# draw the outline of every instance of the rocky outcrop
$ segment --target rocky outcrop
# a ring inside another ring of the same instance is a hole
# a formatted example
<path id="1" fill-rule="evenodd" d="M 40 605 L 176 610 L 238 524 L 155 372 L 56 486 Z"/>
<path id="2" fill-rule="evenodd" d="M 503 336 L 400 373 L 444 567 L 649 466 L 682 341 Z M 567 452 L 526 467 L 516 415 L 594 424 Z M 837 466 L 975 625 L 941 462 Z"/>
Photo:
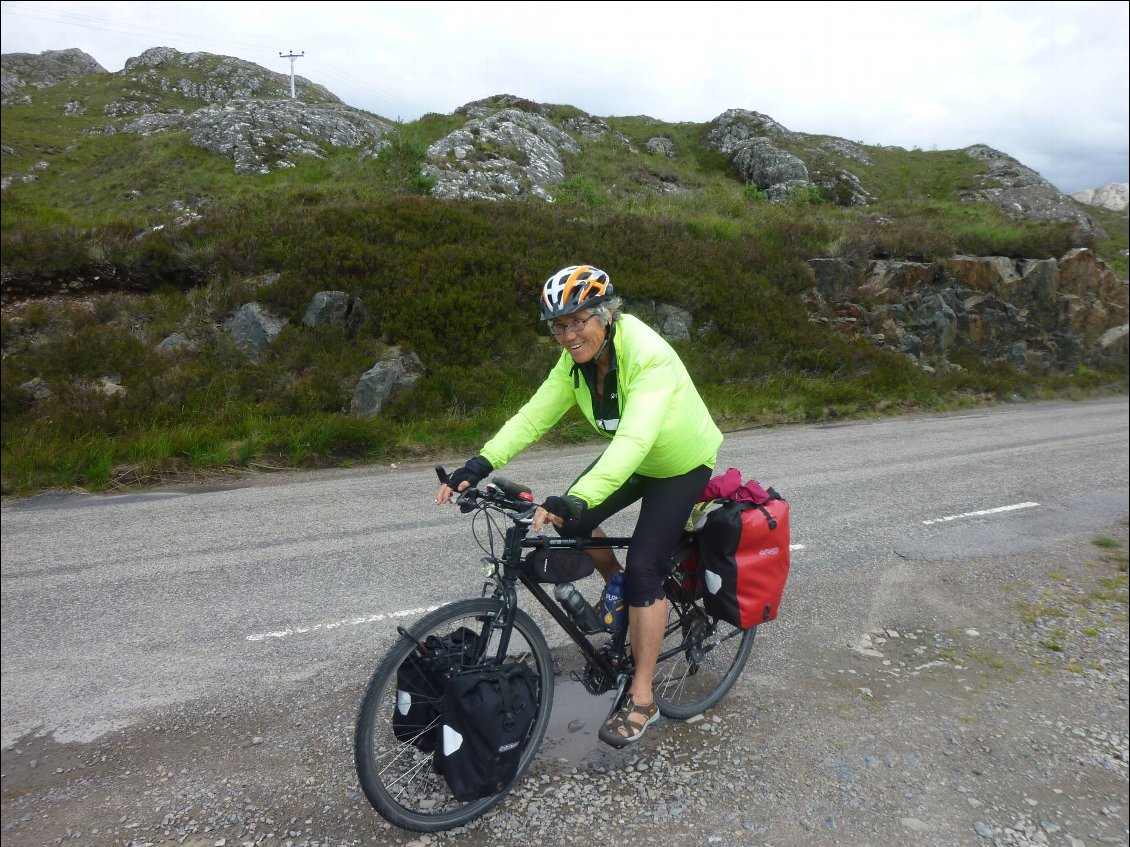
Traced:
<path id="1" fill-rule="evenodd" d="M 996 359 L 1039 370 L 1070 369 L 1082 364 L 1127 364 L 1127 285 L 1088 249 L 1076 249 L 1057 260 L 1014 260 L 1003 257 L 954 256 L 944 261 L 929 263 L 878 260 L 862 263 L 839 259 L 818 259 L 808 262 L 815 284 L 804 296 L 813 320 L 829 323 L 847 334 L 905 354 L 923 365 L 948 364 L 947 357 L 960 350 L 971 350 L 991 360 Z"/>
<path id="2" fill-rule="evenodd" d="M 425 371 L 422 363 L 415 353 L 401 354 L 397 348 L 392 348 L 386 358 L 378 362 L 360 377 L 354 389 L 350 405 L 351 414 L 365 416 L 375 415 L 381 411 L 392 395 L 396 392 L 410 387 Z"/>
<path id="3" fill-rule="evenodd" d="M 1100 188 L 1090 189 L 1072 194 L 1071 197 L 1081 203 L 1097 206 L 1115 211 L 1126 211 L 1130 197 L 1130 183 L 1110 183 Z"/>
<path id="4" fill-rule="evenodd" d="M 202 52 L 184 53 L 168 47 L 154 47 L 128 60 L 119 74 L 133 84 L 138 93 L 164 94 L 175 93 L 187 98 L 212 103 L 222 103 L 233 100 L 266 99 L 290 99 L 290 75 L 270 71 L 257 64 L 232 57 Z M 325 88 L 297 75 L 295 79 L 296 99 L 308 103 L 328 103 L 341 104 L 341 100 Z"/>
<path id="5" fill-rule="evenodd" d="M 1037 173 L 1006 154 L 984 145 L 975 145 L 960 151 L 985 163 L 987 168 L 979 187 L 963 193 L 961 198 L 970 201 L 992 203 L 1011 217 L 1042 220 L 1072 224 L 1081 235 L 1092 238 L 1104 238 L 1108 235 L 1100 226 L 1065 195 Z"/>
<path id="6" fill-rule="evenodd" d="M 24 88 L 44 88 L 62 81 L 98 73 L 109 73 L 92 57 L 77 48 L 62 50 L 50 50 L 38 54 L 12 53 L 0 55 L 0 96 L 5 97 Z"/>
<path id="7" fill-rule="evenodd" d="M 539 114 L 514 108 L 508 108 L 481 118 L 473 118 L 464 126 L 432 144 L 427 150 L 424 174 L 436 181 L 431 194 L 440 198 L 494 200 L 508 198 L 534 197 L 552 202 L 550 187 L 565 178 L 564 156 L 580 154 L 582 148 L 570 135 Z"/>
<path id="8" fill-rule="evenodd" d="M 828 150 L 852 160 L 867 164 L 869 160 L 860 146 L 837 139 L 838 145 L 790 131 L 765 114 L 739 109 L 730 109 L 718 116 L 709 124 L 708 143 L 720 152 L 731 157 L 740 180 L 763 191 L 770 202 L 786 202 L 797 197 L 806 197 L 812 192 L 839 205 L 867 205 L 875 198 L 864 187 L 859 177 L 838 164 L 827 154 Z"/>
<path id="9" fill-rule="evenodd" d="M 172 129 L 187 130 L 193 143 L 211 152 L 234 160 L 236 174 L 263 173 L 294 166 L 292 159 L 299 156 L 325 158 L 329 147 L 359 148 L 377 142 L 393 128 L 391 124 L 368 113 L 338 104 L 311 104 L 288 100 L 237 100 L 209 105 L 187 115 L 176 113 L 156 113 L 143 115 L 120 130 L 148 135 Z"/>
<path id="10" fill-rule="evenodd" d="M 693 327 L 693 317 L 689 311 L 667 304 L 652 300 L 646 300 L 632 303 L 625 302 L 624 311 L 637 317 L 653 328 L 668 341 L 690 341 Z"/>
<path id="11" fill-rule="evenodd" d="M 308 305 L 303 318 L 303 325 L 313 328 L 321 326 L 342 326 L 350 337 L 354 336 L 360 327 L 369 317 L 361 299 L 350 295 L 343 291 L 323 291 L 315 294 Z"/>
<path id="12" fill-rule="evenodd" d="M 252 360 L 257 360 L 261 353 L 266 350 L 282 330 L 284 322 L 272 314 L 259 303 L 247 303 L 238 309 L 224 322 L 223 327 L 230 335 L 235 344 Z"/>

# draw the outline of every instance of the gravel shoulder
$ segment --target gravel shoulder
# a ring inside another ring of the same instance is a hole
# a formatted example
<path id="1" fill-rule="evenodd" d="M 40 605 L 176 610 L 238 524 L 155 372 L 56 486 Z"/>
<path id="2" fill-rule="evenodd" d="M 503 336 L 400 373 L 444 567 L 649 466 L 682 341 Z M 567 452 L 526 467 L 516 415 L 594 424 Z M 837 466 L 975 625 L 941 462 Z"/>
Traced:
<path id="1" fill-rule="evenodd" d="M 375 658 L 344 654 L 298 686 L 280 679 L 276 697 L 196 703 L 150 715 L 148 720 L 84 744 L 56 745 L 50 737 L 27 736 L 1 755 L 4 847 L 47 845 L 185 845 L 189 847 L 387 845 L 483 847 L 500 844 L 825 845 L 1128 845 L 1128 742 L 1127 521 L 1101 531 L 1057 540 L 1053 549 L 1001 557 L 925 562 L 892 557 L 864 593 L 853 576 L 824 570 L 790 586 L 781 620 L 761 628 L 748 670 L 721 706 L 690 722 L 659 721 L 637 747 L 615 752 L 594 740 L 606 700 L 578 694 L 568 683 L 571 655 L 562 651 L 558 698 L 546 744 L 525 781 L 492 814 L 457 831 L 423 837 L 388 826 L 368 805 L 355 783 L 350 746 L 354 713 Z"/>

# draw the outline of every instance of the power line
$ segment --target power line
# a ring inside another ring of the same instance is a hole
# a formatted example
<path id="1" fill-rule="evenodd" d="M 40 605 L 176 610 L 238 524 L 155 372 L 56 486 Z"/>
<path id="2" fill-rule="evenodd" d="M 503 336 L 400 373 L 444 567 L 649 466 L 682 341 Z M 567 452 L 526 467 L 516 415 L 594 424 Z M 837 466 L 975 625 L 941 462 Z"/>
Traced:
<path id="1" fill-rule="evenodd" d="M 228 49 L 235 48 L 259 54 L 263 49 L 262 45 L 241 41 L 215 38 L 210 36 L 150 26 L 131 22 L 109 19 L 61 9 L 52 9 L 6 0 L 0 3 L 5 14 L 31 19 L 74 26 L 78 28 L 142 37 L 172 37 L 182 42 L 186 40 Z M 382 104 L 389 104 L 398 112 L 411 112 L 419 108 L 419 104 L 399 97 L 384 89 L 372 85 L 330 63 L 307 58 L 307 66 L 323 77 L 335 80 L 361 95 L 368 94 Z M 378 113 L 386 113 L 383 108 L 372 110 Z M 293 60 L 291 60 L 291 74 L 293 86 Z M 307 75 L 309 81 L 316 82 Z M 280 57 L 287 58 L 283 53 Z"/>
<path id="2" fill-rule="evenodd" d="M 206 43 L 261 51 L 261 45 L 223 39 L 218 39 L 208 36 L 176 31 L 129 22 L 106 19 L 63 10 L 50 10 L 12 2 L 6 0 L 1 5 L 7 14 L 30 19 L 71 25 L 81 28 L 139 36 L 172 36 L 184 39 L 190 39 Z"/>

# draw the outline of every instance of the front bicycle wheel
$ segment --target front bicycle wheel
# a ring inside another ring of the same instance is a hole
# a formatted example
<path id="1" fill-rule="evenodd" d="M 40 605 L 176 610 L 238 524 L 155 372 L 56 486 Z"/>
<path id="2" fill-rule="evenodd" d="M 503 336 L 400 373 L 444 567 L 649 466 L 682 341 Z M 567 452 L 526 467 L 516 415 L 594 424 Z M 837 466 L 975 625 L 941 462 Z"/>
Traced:
<path id="1" fill-rule="evenodd" d="M 708 616 L 704 610 L 701 601 L 695 601 L 669 583 L 667 593 L 668 619 L 654 681 L 654 694 L 660 713 L 669 718 L 687 719 L 713 706 L 723 698 L 736 682 L 747 662 L 752 650 L 756 627 L 744 630 Z"/>
<path id="2" fill-rule="evenodd" d="M 433 832 L 454 828 L 479 817 L 501 801 L 529 767 L 542 741 L 550 715 L 553 689 L 552 658 L 543 634 L 525 612 L 515 609 L 514 624 L 510 630 L 503 663 L 522 662 L 532 670 L 537 682 L 536 715 L 525 741 L 517 772 L 510 784 L 496 794 L 468 802 L 457 801 L 442 775 L 436 771 L 429 745 L 420 742 L 422 726 L 406 734 L 402 723 L 397 725 L 398 673 L 410 655 L 419 656 L 418 645 L 452 644 L 452 633 L 474 632 L 473 637 L 459 636 L 458 646 L 446 656 L 458 670 L 498 661 L 499 644 L 506 633 L 501 622 L 503 602 L 492 597 L 453 602 L 425 616 L 397 641 L 380 662 L 370 680 L 359 711 L 354 736 L 354 755 L 359 781 L 369 802 L 387 821 L 407 830 Z M 435 691 L 435 706 L 442 700 L 442 691 Z M 439 724 L 438 712 L 433 713 L 433 728 Z"/>

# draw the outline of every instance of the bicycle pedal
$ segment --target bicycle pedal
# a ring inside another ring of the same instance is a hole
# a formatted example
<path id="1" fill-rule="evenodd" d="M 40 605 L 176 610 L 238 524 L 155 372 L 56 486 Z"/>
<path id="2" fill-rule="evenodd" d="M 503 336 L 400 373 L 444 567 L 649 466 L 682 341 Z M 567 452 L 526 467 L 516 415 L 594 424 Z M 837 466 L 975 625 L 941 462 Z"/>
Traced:
<path id="1" fill-rule="evenodd" d="M 569 672 L 571 673 L 569 674 L 571 681 L 580 683 L 585 684 L 585 679 L 581 674 L 574 670 Z"/>

